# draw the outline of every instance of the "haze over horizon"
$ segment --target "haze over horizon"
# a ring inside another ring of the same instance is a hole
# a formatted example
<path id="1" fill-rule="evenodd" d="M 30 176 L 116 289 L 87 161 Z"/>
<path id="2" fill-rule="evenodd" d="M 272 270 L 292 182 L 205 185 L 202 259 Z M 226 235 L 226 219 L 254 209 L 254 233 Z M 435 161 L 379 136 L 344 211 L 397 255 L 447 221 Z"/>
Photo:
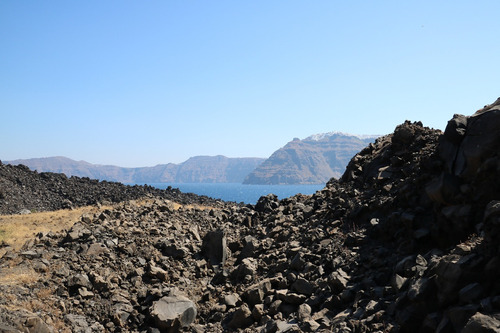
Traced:
<path id="1" fill-rule="evenodd" d="M 294 1 L 211 2 L 151 1 L 146 4 L 129 1 L 91 1 L 79 3 L 61 1 L 41 2 L 4 1 L 0 3 L 0 104 L 0 160 L 62 156 L 95 164 L 137 167 L 182 162 L 193 156 L 266 157 L 295 137 L 303 139 L 314 134 L 336 131 L 360 135 L 387 134 L 405 120 L 422 121 L 425 126 L 442 129 L 455 113 L 469 114 L 500 97 L 496 80 L 500 75 L 498 61 L 500 21 L 496 17 L 500 3 L 493 1 L 400 2 L 396 1 L 364 2 L 317 1 L 313 3 Z"/>

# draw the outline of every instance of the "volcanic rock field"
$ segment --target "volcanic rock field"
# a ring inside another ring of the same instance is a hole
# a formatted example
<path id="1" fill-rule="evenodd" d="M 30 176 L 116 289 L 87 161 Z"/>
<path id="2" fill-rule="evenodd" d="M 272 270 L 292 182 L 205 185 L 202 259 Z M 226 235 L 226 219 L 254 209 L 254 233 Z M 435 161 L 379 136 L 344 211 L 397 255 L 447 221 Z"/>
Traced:
<path id="1" fill-rule="evenodd" d="M 29 282 L 0 283 L 0 332 L 354 332 L 500 332 L 500 104 L 498 100 L 470 116 L 454 115 L 443 132 L 425 127 L 419 122 L 404 122 L 392 134 L 381 137 L 354 156 L 341 179 L 329 181 L 324 189 L 311 196 L 299 195 L 281 200 L 273 195 L 261 197 L 256 205 L 244 205 L 181 193 L 173 189 L 159 190 L 145 186 L 129 186 L 55 174 L 33 172 L 22 166 L 0 165 L 0 212 L 13 215 L 24 209 L 42 211 L 108 203 L 113 207 L 94 214 L 84 214 L 68 231 L 40 233 L 18 251 L 6 243 L 0 244 L 0 282 L 6 274 L 30 274 Z"/>

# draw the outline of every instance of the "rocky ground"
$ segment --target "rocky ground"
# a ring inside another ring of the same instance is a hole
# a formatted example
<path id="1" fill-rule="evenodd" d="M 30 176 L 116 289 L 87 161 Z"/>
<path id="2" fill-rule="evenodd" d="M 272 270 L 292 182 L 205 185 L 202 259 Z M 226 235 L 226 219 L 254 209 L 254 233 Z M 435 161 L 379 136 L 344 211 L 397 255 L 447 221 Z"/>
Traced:
<path id="1" fill-rule="evenodd" d="M 147 197 L 155 197 L 173 200 L 183 204 L 199 203 L 217 205 L 216 201 L 204 196 L 182 193 L 177 189 L 170 188 L 162 190 L 149 186 L 129 186 L 115 182 L 101 181 L 73 176 L 69 178 L 63 174 L 44 172 L 40 173 L 31 171 L 25 166 L 4 164 L 0 163 L 0 214 L 14 214 L 24 211 L 49 211 L 107 203 L 115 203 Z"/>
<path id="2" fill-rule="evenodd" d="M 500 332 L 500 259 L 498 241 L 500 230 L 500 103 L 495 102 L 469 117 L 455 115 L 443 133 L 409 121 L 399 125 L 392 134 L 378 139 L 354 157 L 340 181 L 330 181 L 324 189 L 311 196 L 300 195 L 279 201 L 272 195 L 261 198 L 256 205 L 243 206 L 227 203 L 199 208 L 176 208 L 170 199 L 161 196 L 143 205 L 130 200 L 100 214 L 85 215 L 67 232 L 40 234 L 19 252 L 7 251 L 0 261 L 3 274 L 21 272 L 33 277 L 24 283 L 3 283 L 0 288 L 0 332 L 234 332 Z"/>

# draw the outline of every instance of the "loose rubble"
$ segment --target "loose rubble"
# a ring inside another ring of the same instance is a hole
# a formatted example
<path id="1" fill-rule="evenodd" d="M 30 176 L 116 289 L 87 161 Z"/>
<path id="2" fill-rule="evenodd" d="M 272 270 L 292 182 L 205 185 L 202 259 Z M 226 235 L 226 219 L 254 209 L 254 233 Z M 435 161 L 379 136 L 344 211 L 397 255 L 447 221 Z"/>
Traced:
<path id="1" fill-rule="evenodd" d="M 83 216 L 68 232 L 40 234 L 19 252 L 9 251 L 0 259 L 0 269 L 21 269 L 36 272 L 38 278 L 28 285 L 0 285 L 0 332 L 343 332 L 500 332 L 500 250 L 497 239 L 500 232 L 500 160 L 498 154 L 500 150 L 500 105 L 498 101 L 469 117 L 454 115 L 444 133 L 425 127 L 419 122 L 406 122 L 398 126 L 394 133 L 377 139 L 353 158 L 341 180 L 331 180 L 324 189 L 311 196 L 299 195 L 279 201 L 275 195 L 262 196 L 255 206 L 226 203 L 211 207 L 175 209 L 169 199 L 160 197 L 143 205 L 131 200 L 95 216 Z"/>
<path id="2" fill-rule="evenodd" d="M 23 165 L 15 165 L 4 164 L 0 162 L 0 214 L 28 214 L 34 211 L 50 211 L 110 203 L 115 203 L 147 197 L 158 197 L 173 200 L 183 204 L 189 204 L 193 203 L 217 205 L 217 201 L 213 199 L 188 193 L 181 193 L 178 189 L 170 188 L 162 190 L 146 185 L 139 185 L 129 186 L 115 182 L 101 181 L 73 176 L 69 178 L 64 174 L 46 172 L 38 173 Z"/>

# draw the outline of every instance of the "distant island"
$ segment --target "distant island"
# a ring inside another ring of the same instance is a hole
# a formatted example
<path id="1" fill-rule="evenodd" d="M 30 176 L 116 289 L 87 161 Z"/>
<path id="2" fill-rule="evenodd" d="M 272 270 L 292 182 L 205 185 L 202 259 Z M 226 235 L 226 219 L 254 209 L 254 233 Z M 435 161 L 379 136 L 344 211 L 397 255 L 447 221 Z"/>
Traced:
<path id="1" fill-rule="evenodd" d="M 50 172 L 63 173 L 69 176 L 89 177 L 95 179 L 128 183 L 241 183 L 246 176 L 265 160 L 264 158 L 231 158 L 220 156 L 198 156 L 190 158 L 184 162 L 179 164 L 170 163 L 157 165 L 152 167 L 146 167 L 128 168 L 110 165 L 101 165 L 93 164 L 83 161 L 77 161 L 64 157 L 53 157 L 16 160 L 3 162 L 10 164 L 23 164 L 34 170 L 41 172 Z"/>
<path id="2" fill-rule="evenodd" d="M 375 141 L 378 136 L 369 135 L 361 136 L 337 132 L 326 133 L 313 135 L 301 140 L 297 138 L 289 142 L 283 147 L 276 151 L 245 178 L 244 184 L 318 184 L 325 183 L 332 178 L 339 178 L 344 172 L 348 163 L 354 155 L 360 151 L 370 143 Z"/>
<path id="3" fill-rule="evenodd" d="M 232 158 L 220 155 L 216 156 L 196 156 L 178 164 L 170 163 L 147 167 L 128 168 L 110 165 L 104 165 L 92 164 L 85 161 L 76 161 L 63 156 L 41 158 L 21 159 L 2 162 L 15 165 L 22 164 L 39 172 L 48 172 L 63 173 L 69 176 L 87 177 L 93 179 L 131 183 L 233 183 L 256 184 L 320 184 L 325 183 L 333 177 L 338 178 L 342 175 L 348 163 L 353 156 L 378 136 L 359 136 L 336 132 L 310 135 L 305 139 L 294 139 L 273 153 L 268 159 L 252 157 Z"/>

